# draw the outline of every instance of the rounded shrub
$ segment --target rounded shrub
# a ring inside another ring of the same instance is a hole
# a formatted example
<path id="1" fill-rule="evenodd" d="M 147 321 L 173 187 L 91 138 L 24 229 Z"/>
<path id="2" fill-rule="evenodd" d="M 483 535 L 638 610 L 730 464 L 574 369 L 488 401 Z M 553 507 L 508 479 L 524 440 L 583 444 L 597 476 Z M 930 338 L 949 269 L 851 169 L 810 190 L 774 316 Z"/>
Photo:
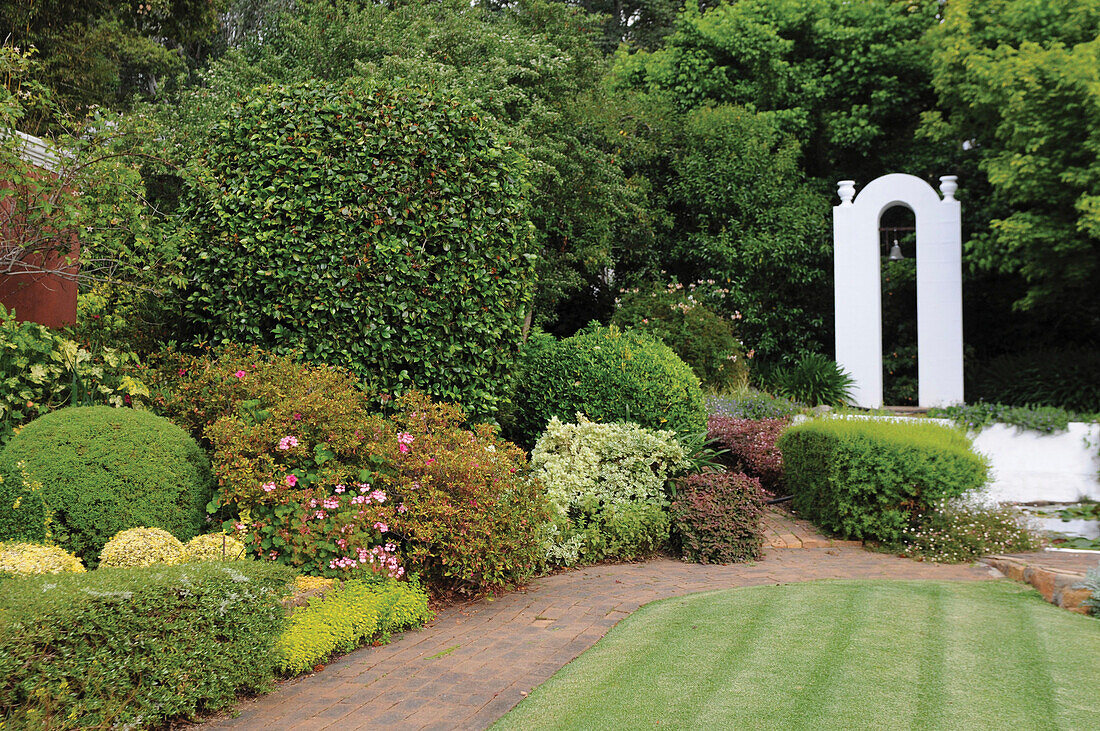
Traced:
<path id="1" fill-rule="evenodd" d="M 100 567 L 127 568 L 144 567 L 156 564 L 175 564 L 183 562 L 186 556 L 183 543 L 166 531 L 156 528 L 133 528 L 120 532 L 111 538 L 104 546 L 100 556 Z"/>
<path id="2" fill-rule="evenodd" d="M 506 425 L 512 440 L 530 447 L 554 416 L 571 423 L 578 412 L 595 422 L 629 421 L 648 428 L 672 430 L 682 435 L 700 432 L 705 427 L 706 411 L 699 380 L 688 365 L 665 344 L 643 333 L 593 324 L 569 338 L 559 341 L 548 335 L 534 334 L 524 347 L 520 381 L 514 400 L 514 408 Z"/>
<path id="3" fill-rule="evenodd" d="M 196 536 L 186 543 L 184 547 L 184 561 L 228 561 L 243 560 L 249 557 L 244 543 L 235 537 L 222 533 L 213 533 Z"/>
<path id="4" fill-rule="evenodd" d="M 683 359 L 706 386 L 718 389 L 734 388 L 748 382 L 748 366 L 741 342 L 735 334 L 733 323 L 702 303 L 692 284 L 686 290 L 679 282 L 665 286 L 655 285 L 646 288 L 626 291 L 618 302 L 611 323 L 625 329 L 633 329 L 649 333 L 660 339 Z"/>
<path id="5" fill-rule="evenodd" d="M 725 563 L 751 561 L 759 558 L 763 541 L 761 523 L 764 512 L 764 497 L 758 480 L 740 473 L 722 472 L 708 472 L 688 476 L 677 483 L 677 493 L 670 510 L 673 528 L 685 559 L 701 563 Z"/>
<path id="6" fill-rule="evenodd" d="M 78 558 L 58 546 L 39 544 L 11 542 L 12 543 L 0 543 L 0 571 L 22 576 L 47 573 L 80 573 L 86 570 Z"/>
<path id="7" fill-rule="evenodd" d="M 33 505 L 29 510 L 0 511 L 0 539 L 42 540 L 50 538 L 94 567 L 101 549 L 110 537 L 127 528 L 149 526 L 162 528 L 186 540 L 200 532 L 213 487 L 209 460 L 191 437 L 166 419 L 147 412 L 101 406 L 64 408 L 41 417 L 25 426 L 0 453 L 0 505 Z"/>
<path id="8" fill-rule="evenodd" d="M 181 201 L 181 220 L 191 225 L 182 247 L 187 273 L 186 312 L 198 332 L 214 341 L 256 344 L 278 353 L 300 351 L 307 360 L 345 366 L 364 378 L 369 392 L 401 393 L 413 387 L 464 406 L 477 416 L 494 413 L 521 340 L 524 313 L 533 293 L 532 231 L 527 211 L 524 159 L 507 144 L 499 128 L 467 102 L 403 82 L 355 79 L 340 85 L 313 82 L 260 88 L 214 128 L 205 154 L 191 166 Z"/>

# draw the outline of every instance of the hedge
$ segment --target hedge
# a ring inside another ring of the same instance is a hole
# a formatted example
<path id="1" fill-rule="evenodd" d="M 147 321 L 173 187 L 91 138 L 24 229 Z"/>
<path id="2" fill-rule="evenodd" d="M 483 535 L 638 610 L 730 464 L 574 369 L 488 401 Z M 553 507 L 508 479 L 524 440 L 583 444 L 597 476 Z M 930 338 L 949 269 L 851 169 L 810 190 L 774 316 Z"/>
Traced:
<path id="1" fill-rule="evenodd" d="M 532 227 L 528 219 L 524 159 L 506 143 L 500 128 L 470 103 L 432 89 L 401 82 L 354 79 L 338 86 L 314 81 L 258 88 L 213 129 L 208 149 L 188 168 L 180 212 L 180 223 L 188 227 L 181 246 L 187 278 L 185 310 L 199 336 L 218 342 L 255 344 L 279 353 L 300 351 L 307 360 L 348 367 L 364 379 L 370 392 L 389 396 L 416 386 L 437 398 L 461 403 L 477 416 L 495 413 L 520 343 L 524 315 L 533 295 Z"/>
<path id="2" fill-rule="evenodd" d="M 107 569 L 77 574 L 60 574 L 0 580 L 0 726 L 7 728 L 60 729 L 155 726 L 234 704 L 237 692 L 267 689 L 274 676 L 275 642 L 284 625 L 284 611 L 280 603 L 294 572 L 267 562 L 227 564 L 213 562 L 166 567 Z"/>
<path id="3" fill-rule="evenodd" d="M 793 506 L 800 514 L 824 528 L 846 538 L 875 540 L 890 543 L 900 541 L 905 533 L 934 503 L 982 488 L 988 479 L 988 465 L 985 459 L 974 452 L 967 437 L 959 430 L 934 424 L 913 424 L 880 420 L 826 419 L 809 421 L 790 427 L 776 443 L 783 456 L 786 488 L 794 494 Z"/>

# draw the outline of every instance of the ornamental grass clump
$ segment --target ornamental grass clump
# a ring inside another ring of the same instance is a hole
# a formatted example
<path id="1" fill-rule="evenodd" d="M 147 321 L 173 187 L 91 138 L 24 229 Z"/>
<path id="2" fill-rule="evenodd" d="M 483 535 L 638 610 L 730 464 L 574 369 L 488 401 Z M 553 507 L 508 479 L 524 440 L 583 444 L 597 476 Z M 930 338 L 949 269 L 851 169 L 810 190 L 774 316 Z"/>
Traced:
<path id="1" fill-rule="evenodd" d="M 100 566 L 106 568 L 123 568 L 146 567 L 158 564 L 169 565 L 183 562 L 186 558 L 185 546 L 176 538 L 166 531 L 156 528 L 135 528 L 119 532 L 106 543 L 100 555 Z"/>
<path id="2" fill-rule="evenodd" d="M 576 423 L 564 423 L 554 416 L 537 443 L 531 457 L 534 476 L 545 485 L 554 513 L 554 521 L 547 538 L 546 559 L 550 564 L 568 566 L 608 559 L 628 560 L 655 552 L 667 544 L 669 525 L 667 484 L 670 478 L 686 470 L 691 463 L 673 432 L 649 430 L 630 423 L 595 423 L 578 413 Z"/>
<path id="3" fill-rule="evenodd" d="M 0 573 L 9 573 L 21 576 L 49 573 L 83 573 L 85 569 L 80 559 L 60 547 L 52 545 L 12 542 L 4 543 L 0 542 Z"/>

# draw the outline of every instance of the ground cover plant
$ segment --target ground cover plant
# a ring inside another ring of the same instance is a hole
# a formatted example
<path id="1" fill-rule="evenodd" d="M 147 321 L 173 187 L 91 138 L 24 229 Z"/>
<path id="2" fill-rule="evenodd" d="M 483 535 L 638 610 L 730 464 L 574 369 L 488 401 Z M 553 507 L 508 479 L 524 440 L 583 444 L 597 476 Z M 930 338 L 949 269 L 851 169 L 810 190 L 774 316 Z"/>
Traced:
<path id="1" fill-rule="evenodd" d="M 94 567 L 105 543 L 120 530 L 131 528 L 162 528 L 185 541 L 202 531 L 206 505 L 214 491 L 209 459 L 187 433 L 164 418 L 148 412 L 99 406 L 67 408 L 47 414 L 26 425 L 0 452 L 0 501 L 13 508 L 0 513 L 0 539 L 53 540 L 82 559 L 89 568 Z"/>
<path id="2" fill-rule="evenodd" d="M 979 499 L 965 497 L 952 500 L 944 500 L 933 505 L 916 519 L 916 526 L 908 531 L 904 540 L 903 552 L 911 557 L 947 563 L 970 562 L 988 555 L 1032 551 L 1041 548 L 1043 543 L 1038 533 L 1029 526 L 1026 516 L 1011 505 L 987 505 Z"/>
<path id="3" fill-rule="evenodd" d="M 275 643 L 285 622 L 281 601 L 294 574 L 283 566 L 258 562 L 227 564 L 210 562 L 166 567 L 115 569 L 0 580 L 0 719 L 12 728 L 63 729 L 154 726 L 234 704 L 239 691 L 268 690 L 275 674 Z"/>
<path id="4" fill-rule="evenodd" d="M 727 417 L 737 419 L 759 420 L 768 419 L 788 419 L 806 410 L 803 405 L 789 399 L 781 397 L 753 388 L 743 388 L 730 391 L 720 391 L 708 394 L 706 398 L 707 412 L 713 417 Z"/>
<path id="5" fill-rule="evenodd" d="M 957 405 L 929 409 L 928 417 L 950 419 L 961 426 L 976 431 L 996 423 L 1002 423 L 1015 426 L 1021 430 L 1029 430 L 1047 434 L 1064 431 L 1071 421 L 1091 421 L 1096 419 L 1096 415 L 1080 415 L 1055 406 L 1011 406 L 1004 404 L 979 401 L 973 404 Z"/>
<path id="6" fill-rule="evenodd" d="M 793 493 L 793 507 L 803 516 L 844 537 L 896 543 L 919 522 L 920 516 L 940 501 L 979 491 L 988 479 L 988 462 L 974 452 L 968 439 L 962 431 L 934 424 L 915 424 L 878 420 L 833 418 L 808 421 L 791 427 L 778 439 L 777 446 L 783 455 L 786 487 Z"/>
<path id="7" fill-rule="evenodd" d="M 520 445 L 532 447 L 553 416 L 570 422 L 579 413 L 596 422 L 630 421 L 647 428 L 672 430 L 684 436 L 702 431 L 705 420 L 705 407 L 698 377 L 668 346 L 646 334 L 593 323 L 574 336 L 560 340 L 545 334 L 534 334 L 523 347 L 519 378 L 512 411 L 505 420 L 506 434 Z"/>
<path id="8" fill-rule="evenodd" d="M 709 728 L 1089 728 L 1100 712 L 1096 688 L 1100 680 L 1100 622 L 1050 606 L 1034 590 L 1006 581 L 960 582 L 832 581 L 744 588 L 675 598 L 649 604 L 620 622 L 606 637 L 539 687 L 493 727 L 497 729 L 635 729 L 640 718 L 660 727 Z"/>

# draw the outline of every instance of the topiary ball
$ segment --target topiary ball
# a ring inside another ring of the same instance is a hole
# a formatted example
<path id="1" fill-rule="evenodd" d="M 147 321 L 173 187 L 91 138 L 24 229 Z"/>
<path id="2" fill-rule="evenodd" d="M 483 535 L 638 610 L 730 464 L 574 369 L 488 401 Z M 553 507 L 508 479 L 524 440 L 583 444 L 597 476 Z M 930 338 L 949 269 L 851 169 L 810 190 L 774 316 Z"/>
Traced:
<path id="1" fill-rule="evenodd" d="M 236 538 L 223 533 L 211 533 L 197 536 L 188 541 L 185 547 L 185 561 L 225 561 L 244 560 L 249 558 L 244 544 Z"/>
<path id="2" fill-rule="evenodd" d="M 118 533 L 105 544 L 100 555 L 100 567 L 126 568 L 143 567 L 159 564 L 171 565 L 183 562 L 186 554 L 183 544 L 168 532 L 158 528 L 132 528 Z"/>
<path id="3" fill-rule="evenodd" d="M 575 421 L 578 411 L 594 422 L 629 421 L 648 428 L 674 431 L 681 436 L 700 432 L 705 428 L 706 410 L 699 380 L 688 365 L 665 344 L 643 333 L 593 324 L 569 338 L 559 341 L 546 334 L 534 334 L 525 346 L 522 357 L 520 382 L 513 400 L 514 408 L 506 428 L 511 440 L 530 448 L 554 415 L 567 422 Z"/>
<path id="4" fill-rule="evenodd" d="M 85 573 L 85 568 L 79 559 L 58 546 L 39 544 L 12 542 L 14 543 L 0 543 L 0 572 L 6 572 L 21 576 L 37 574 L 70 572 L 77 573 Z"/>
<path id="5" fill-rule="evenodd" d="M 61 409 L 28 423 L 0 453 L 0 505 L 41 501 L 45 510 L 0 511 L 0 539 L 45 540 L 48 536 L 92 566 L 97 563 L 100 550 L 111 536 L 130 527 L 155 526 L 187 540 L 201 531 L 206 505 L 214 491 L 209 460 L 191 437 L 169 421 L 148 412 L 93 406 Z"/>

